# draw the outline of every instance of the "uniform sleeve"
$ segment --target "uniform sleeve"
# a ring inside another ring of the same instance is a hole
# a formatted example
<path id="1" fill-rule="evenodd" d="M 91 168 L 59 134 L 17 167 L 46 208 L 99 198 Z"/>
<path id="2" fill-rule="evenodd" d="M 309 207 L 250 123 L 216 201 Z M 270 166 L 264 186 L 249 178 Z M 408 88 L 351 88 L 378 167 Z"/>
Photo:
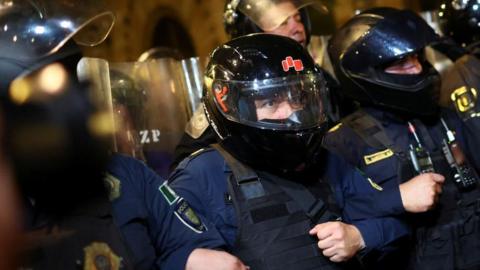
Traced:
<path id="1" fill-rule="evenodd" d="M 206 223 L 206 219 L 196 213 L 187 201 L 176 194 L 162 178 L 140 161 L 126 157 L 118 157 L 112 161 L 111 172 L 121 180 L 121 196 L 114 201 L 114 207 L 117 214 L 116 220 L 121 224 L 121 229 L 136 258 L 136 269 L 150 269 L 155 266 L 156 268 L 177 270 L 184 269 L 189 255 L 196 248 L 208 248 L 215 249 L 224 247 L 224 242 L 214 227 Z"/>
<path id="2" fill-rule="evenodd" d="M 410 228 L 402 215 L 397 215 L 405 212 L 402 203 L 398 186 L 392 181 L 387 184 L 384 183 L 383 190 L 377 186 L 368 181 L 361 173 L 348 163 L 337 157 L 329 157 L 330 168 L 328 176 L 333 184 L 335 190 L 335 194 L 342 212 L 343 221 L 357 227 L 362 235 L 367 247 L 362 251 L 360 255 L 379 260 L 400 250 L 400 245 L 410 234 Z"/>
<path id="3" fill-rule="evenodd" d="M 349 194 L 345 201 L 344 210 L 343 208 L 344 216 L 348 217 L 349 220 L 361 220 L 367 218 L 385 217 L 395 215 L 400 215 L 405 213 L 398 186 L 379 191 L 367 194 L 368 193 L 363 193 Z"/>
<path id="4" fill-rule="evenodd" d="M 369 180 L 350 164 L 343 159 L 332 154 L 328 158 L 326 176 L 334 188 L 337 201 L 342 210 L 344 219 L 351 221 L 372 218 L 383 217 L 402 214 L 405 212 L 401 198 L 398 184 L 392 180 L 382 184 L 382 190 L 374 183 Z"/>
<path id="5" fill-rule="evenodd" d="M 184 269 L 189 255 L 194 249 L 199 248 L 220 249 L 225 246 L 223 239 L 212 224 L 207 222 L 206 218 L 191 207 L 192 203 L 176 194 L 168 185 L 166 181 L 160 184 L 155 184 L 156 194 L 153 195 L 150 202 L 151 210 L 155 219 L 154 223 L 159 224 L 154 230 L 154 241 L 157 251 L 161 251 L 160 256 L 157 260 L 157 265 L 162 269 Z"/>
<path id="6" fill-rule="evenodd" d="M 403 243 L 407 239 L 411 232 L 411 229 L 405 221 L 400 218 L 394 217 L 386 217 L 382 218 L 375 218 L 352 222 L 352 225 L 356 226 L 362 235 L 366 245 L 365 249 L 362 252 L 363 256 L 373 252 L 380 258 L 387 254 L 394 252 L 401 248 L 400 243 Z"/>
<path id="7" fill-rule="evenodd" d="M 480 172 L 480 155 L 475 153 L 480 153 L 480 140 L 479 136 L 480 132 L 480 117 L 475 117 L 466 120 L 460 128 L 461 132 L 459 138 L 461 145 L 468 157 L 474 167 L 476 168 L 477 172 Z"/>
<path id="8" fill-rule="evenodd" d="M 220 234 L 225 241 L 228 247 L 232 247 L 236 239 L 237 228 L 236 213 L 232 203 L 228 199 L 228 195 L 227 178 L 228 174 L 224 159 L 218 152 L 212 150 L 201 155 L 188 162 L 183 161 L 169 179 L 169 183 L 173 190 L 190 203 L 193 209 L 200 215 L 206 218 L 208 221 L 213 223 Z"/>

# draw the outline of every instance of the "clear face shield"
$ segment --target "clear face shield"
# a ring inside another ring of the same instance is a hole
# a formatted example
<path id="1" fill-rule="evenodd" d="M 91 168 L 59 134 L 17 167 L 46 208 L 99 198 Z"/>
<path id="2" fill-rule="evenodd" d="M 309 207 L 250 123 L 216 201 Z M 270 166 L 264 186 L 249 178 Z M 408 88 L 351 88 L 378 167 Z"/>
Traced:
<path id="1" fill-rule="evenodd" d="M 237 7 L 243 14 L 249 18 L 264 31 L 271 31 L 277 28 L 291 16 L 295 15 L 298 11 L 300 9 L 307 6 L 311 6 L 316 9 L 324 13 L 328 12 L 326 6 L 322 4 L 322 2 L 318 0 L 243 0 L 241 1 L 233 1 L 233 5 L 237 4 Z"/>
<path id="2" fill-rule="evenodd" d="M 167 177 L 175 148 L 184 133 L 185 126 L 190 115 L 188 109 L 189 105 L 183 66 L 182 61 L 178 61 L 172 58 L 164 58 L 152 60 L 145 62 L 129 62 L 109 63 L 102 59 L 88 58 L 82 58 L 79 74 L 83 77 L 89 79 L 96 90 L 95 94 L 100 102 L 110 110 L 110 117 L 115 133 L 112 151 L 129 155 L 139 159 L 143 159 L 148 165 L 163 177 Z"/>
<path id="3" fill-rule="evenodd" d="M 11 44 L 2 44 L 2 50 L 14 50 L 20 47 L 25 53 L 25 58 L 30 55 L 45 56 L 55 52 L 67 42 L 72 37 L 78 44 L 86 46 L 94 46 L 104 41 L 112 28 L 115 18 L 112 12 L 108 11 L 103 8 L 102 1 L 95 1 L 89 0 L 83 1 L 65 0 L 54 1 L 44 0 L 31 1 L 19 0 L 0 0 L 0 31 L 1 35 L 8 35 L 10 38 L 2 40 Z M 8 51 L 2 53 L 8 55 Z"/>
<path id="4" fill-rule="evenodd" d="M 223 81 L 219 80 L 214 83 L 213 88 L 214 99 L 219 111 L 229 120 L 249 126 L 262 129 L 279 130 L 300 130 L 314 128 L 326 122 L 324 99 L 326 95 L 326 89 L 324 83 L 324 78 L 319 74 L 304 74 L 302 75 L 285 77 L 262 80 L 246 81 Z"/>

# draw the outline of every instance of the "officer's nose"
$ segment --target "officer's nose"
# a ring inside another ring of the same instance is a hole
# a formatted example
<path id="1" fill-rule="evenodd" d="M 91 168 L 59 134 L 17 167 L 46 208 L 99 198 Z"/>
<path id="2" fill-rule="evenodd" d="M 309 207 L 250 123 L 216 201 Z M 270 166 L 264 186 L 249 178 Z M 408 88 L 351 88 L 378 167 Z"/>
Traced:
<path id="1" fill-rule="evenodd" d="M 305 41 L 306 37 L 305 30 L 304 26 L 299 16 L 292 16 L 287 19 L 287 25 L 288 29 L 289 37 L 295 40 L 303 45 L 305 45 Z"/>
<path id="2" fill-rule="evenodd" d="M 297 109 L 294 108 L 290 102 L 286 101 L 282 101 L 279 105 L 277 110 L 277 114 L 275 117 L 275 119 L 285 119 L 289 118 L 291 114 L 297 110 Z"/>

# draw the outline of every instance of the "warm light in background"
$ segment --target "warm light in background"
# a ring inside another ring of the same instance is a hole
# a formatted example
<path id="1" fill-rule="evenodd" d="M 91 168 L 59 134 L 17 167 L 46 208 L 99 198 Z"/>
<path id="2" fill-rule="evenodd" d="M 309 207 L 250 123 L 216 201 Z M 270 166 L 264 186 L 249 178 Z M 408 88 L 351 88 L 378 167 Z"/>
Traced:
<path id="1" fill-rule="evenodd" d="M 68 75 L 67 73 L 61 64 L 56 63 L 50 65 L 43 69 L 39 75 L 38 80 L 39 85 L 41 90 L 47 93 L 52 94 L 56 94 L 63 90 L 68 80 Z"/>

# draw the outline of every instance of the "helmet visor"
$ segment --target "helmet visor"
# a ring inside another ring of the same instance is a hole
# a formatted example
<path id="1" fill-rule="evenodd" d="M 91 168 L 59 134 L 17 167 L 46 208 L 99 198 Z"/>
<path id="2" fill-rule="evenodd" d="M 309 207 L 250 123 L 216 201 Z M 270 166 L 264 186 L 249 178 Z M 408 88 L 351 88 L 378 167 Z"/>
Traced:
<path id="1" fill-rule="evenodd" d="M 323 77 L 319 74 L 304 74 L 300 75 L 262 80 L 246 81 L 229 81 L 219 80 L 215 81 L 212 88 L 214 100 L 217 107 L 224 117 L 231 121 L 237 122 L 245 125 L 263 129 L 280 130 L 300 130 L 314 128 L 320 125 L 326 121 L 324 110 L 324 99 L 326 90 Z"/>
<path id="2" fill-rule="evenodd" d="M 42 1 L 0 0 L 0 38 L 2 43 L 2 47 L 7 49 L 1 54 L 9 54 L 8 50 L 14 50 L 17 48 L 21 48 L 26 51 L 25 56 L 27 59 L 31 55 L 48 55 L 55 52 L 67 42 L 70 38 L 74 38 L 78 44 L 86 46 L 93 46 L 99 44 L 106 38 L 113 26 L 114 21 L 114 17 L 113 13 L 102 9 L 100 4 L 91 0 L 81 1 L 81 7 L 79 7 L 79 1 L 70 0 L 52 1 Z"/>
<path id="3" fill-rule="evenodd" d="M 248 17 L 264 31 L 271 31 L 277 28 L 291 16 L 297 13 L 299 9 L 309 5 L 325 13 L 327 12 L 327 7 L 318 0 L 245 0 L 239 2 L 237 9 L 241 11 L 244 15 Z"/>

